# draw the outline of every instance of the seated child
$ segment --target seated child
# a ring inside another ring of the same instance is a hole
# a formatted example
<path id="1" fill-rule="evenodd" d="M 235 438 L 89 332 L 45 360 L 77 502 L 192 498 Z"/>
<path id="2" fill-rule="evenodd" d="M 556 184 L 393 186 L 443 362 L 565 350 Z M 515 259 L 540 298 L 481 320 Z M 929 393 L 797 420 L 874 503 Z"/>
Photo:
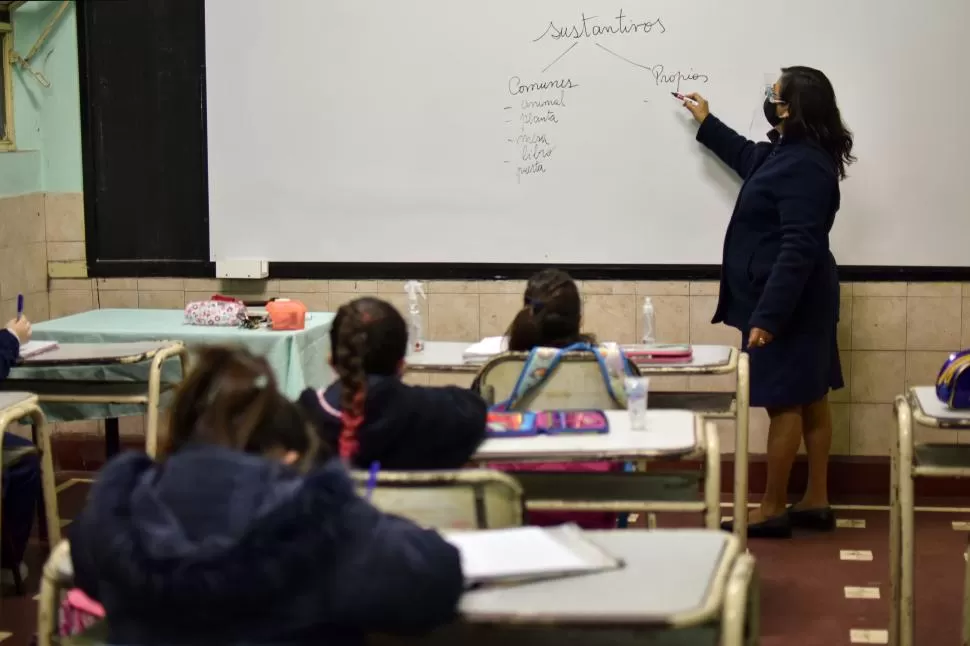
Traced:
<path id="1" fill-rule="evenodd" d="M 23 563 L 24 552 L 30 535 L 41 491 L 40 459 L 37 450 L 30 441 L 7 431 L 3 436 L 2 449 L 3 466 L 0 487 L 2 514 L 0 521 L 0 563 L 3 567 L 0 579 L 4 587 L 12 586 L 19 587 L 26 576 L 26 568 Z M 21 316 L 7 323 L 6 329 L 0 330 L 0 380 L 5 379 L 19 358 L 20 346 L 28 341 L 31 335 L 31 324 L 26 317 Z"/>
<path id="2" fill-rule="evenodd" d="M 536 347 L 564 348 L 577 343 L 596 344 L 594 336 L 581 332 L 582 302 L 580 293 L 576 284 L 566 272 L 556 269 L 545 269 L 532 276 L 527 283 L 523 301 L 523 309 L 518 312 L 507 331 L 509 351 L 527 352 Z M 617 518 L 614 514 L 593 512 L 528 512 L 529 523 L 541 525 L 552 525 L 569 522 L 574 522 L 586 528 L 606 528 L 615 527 Z M 602 462 L 568 464 L 554 463 L 537 464 L 491 465 L 498 469 L 513 471 L 520 470 L 563 471 L 582 470 L 606 471 L 623 466 Z M 471 389 L 478 391 L 480 384 L 477 378 Z"/>
<path id="3" fill-rule="evenodd" d="M 319 455 L 329 453 L 297 406 L 280 393 L 267 362 L 242 350 L 213 348 L 202 350 L 197 366 L 179 390 L 172 413 L 166 456 L 157 462 L 142 453 L 124 453 L 107 464 L 93 486 L 86 507 L 71 526 L 71 551 L 77 586 L 106 609 L 110 644 L 312 644 L 357 645 L 368 632 L 407 634 L 426 632 L 452 620 L 464 586 L 458 551 L 435 532 L 381 512 L 357 496 L 343 464 L 337 458 L 318 465 Z"/>
<path id="4" fill-rule="evenodd" d="M 485 437 L 486 405 L 480 396 L 466 389 L 457 387 L 423 387 L 408 385 L 402 381 L 408 340 L 407 326 L 399 312 L 386 301 L 367 297 L 357 299 L 340 307 L 330 328 L 331 362 L 339 380 L 324 390 L 304 390 L 298 401 L 322 434 L 324 442 L 339 448 L 339 454 L 356 468 L 367 468 L 375 461 L 385 470 L 453 469 L 461 467 L 469 461 Z"/>

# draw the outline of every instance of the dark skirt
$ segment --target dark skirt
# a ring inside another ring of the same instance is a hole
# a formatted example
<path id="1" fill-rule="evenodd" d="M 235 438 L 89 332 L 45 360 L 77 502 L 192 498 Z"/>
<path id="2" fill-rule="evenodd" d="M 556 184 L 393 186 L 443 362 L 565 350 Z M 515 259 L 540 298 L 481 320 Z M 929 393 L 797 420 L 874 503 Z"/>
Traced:
<path id="1" fill-rule="evenodd" d="M 835 326 L 828 330 L 798 330 L 787 334 L 783 332 L 764 347 L 754 347 L 747 349 L 750 357 L 750 405 L 755 407 L 774 408 L 785 408 L 806 405 L 818 401 L 831 390 L 837 390 L 844 387 Z M 744 330 L 742 340 L 742 348 L 747 345 L 750 331 Z"/>

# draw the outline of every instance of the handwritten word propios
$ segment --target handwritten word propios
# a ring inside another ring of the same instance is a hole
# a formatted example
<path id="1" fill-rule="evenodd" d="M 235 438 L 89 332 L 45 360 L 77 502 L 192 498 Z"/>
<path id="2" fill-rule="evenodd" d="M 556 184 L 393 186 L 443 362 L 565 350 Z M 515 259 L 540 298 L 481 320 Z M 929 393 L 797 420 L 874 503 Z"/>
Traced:
<path id="1" fill-rule="evenodd" d="M 656 65 L 649 68 L 653 76 L 657 85 L 673 85 L 679 90 L 681 81 L 694 81 L 706 83 L 710 80 L 708 75 L 697 72 L 691 69 L 686 74 L 680 70 L 666 71 L 664 65 Z"/>
<path id="2" fill-rule="evenodd" d="M 621 9 L 619 13 L 610 23 L 600 25 L 598 16 L 586 16 L 584 12 L 580 14 L 580 22 L 569 25 L 557 25 L 554 21 L 550 21 L 544 32 L 532 41 L 536 42 L 548 38 L 553 40 L 572 39 L 576 40 L 604 36 L 643 34 L 648 34 L 652 32 L 665 33 L 666 29 L 661 18 L 636 22 L 629 21 Z"/>

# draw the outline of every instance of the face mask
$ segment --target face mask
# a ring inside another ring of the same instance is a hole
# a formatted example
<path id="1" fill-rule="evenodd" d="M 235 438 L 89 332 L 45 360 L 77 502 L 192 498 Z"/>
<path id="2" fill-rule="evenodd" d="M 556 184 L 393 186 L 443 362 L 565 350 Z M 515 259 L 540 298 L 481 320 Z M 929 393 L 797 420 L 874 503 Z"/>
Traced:
<path id="1" fill-rule="evenodd" d="M 772 127 L 776 127 L 782 123 L 783 119 L 777 115 L 776 103 L 771 102 L 770 98 L 765 98 L 763 106 L 764 115 L 767 121 Z"/>

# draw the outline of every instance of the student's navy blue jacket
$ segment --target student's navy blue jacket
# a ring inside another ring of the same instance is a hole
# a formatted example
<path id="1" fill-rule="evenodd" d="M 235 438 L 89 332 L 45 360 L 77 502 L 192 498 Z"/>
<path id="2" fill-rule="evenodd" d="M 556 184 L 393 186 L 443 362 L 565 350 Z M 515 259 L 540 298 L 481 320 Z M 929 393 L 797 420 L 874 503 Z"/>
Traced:
<path id="1" fill-rule="evenodd" d="M 13 333 L 6 329 L 0 330 L 0 381 L 6 379 L 11 370 L 19 359 L 20 345 L 19 340 Z"/>
<path id="2" fill-rule="evenodd" d="M 305 475 L 261 457 L 215 447 L 186 448 L 159 465 L 143 454 L 129 453 L 117 457 L 100 472 L 84 510 L 71 526 L 71 551 L 77 585 L 105 607 L 109 626 L 109 643 L 136 646 L 152 644 L 303 645 L 346 646 L 360 644 L 365 633 L 418 634 L 453 620 L 464 585 L 458 551 L 433 531 L 379 511 L 357 496 L 342 464 L 333 460 Z"/>
<path id="3" fill-rule="evenodd" d="M 829 236 L 840 202 L 839 175 L 831 157 L 814 142 L 783 137 L 776 143 L 755 143 L 738 134 L 710 114 L 697 131 L 697 140 L 712 151 L 744 180 L 725 238 L 719 302 L 712 322 L 724 322 L 745 332 L 755 326 L 776 335 L 785 332 L 834 328 L 838 319 L 839 287 L 836 263 L 830 251 Z"/>
<path id="4" fill-rule="evenodd" d="M 351 460 L 356 468 L 366 468 L 376 461 L 386 470 L 422 470 L 459 468 L 467 464 L 485 437 L 487 409 L 484 401 L 478 394 L 460 387 L 427 387 L 411 386 L 394 377 L 372 376 L 368 378 L 363 421 L 357 432 L 358 450 Z M 300 394 L 299 402 L 326 442 L 336 453 L 342 425 L 341 414 L 341 386 L 338 382 L 321 391 L 309 389 Z"/>

